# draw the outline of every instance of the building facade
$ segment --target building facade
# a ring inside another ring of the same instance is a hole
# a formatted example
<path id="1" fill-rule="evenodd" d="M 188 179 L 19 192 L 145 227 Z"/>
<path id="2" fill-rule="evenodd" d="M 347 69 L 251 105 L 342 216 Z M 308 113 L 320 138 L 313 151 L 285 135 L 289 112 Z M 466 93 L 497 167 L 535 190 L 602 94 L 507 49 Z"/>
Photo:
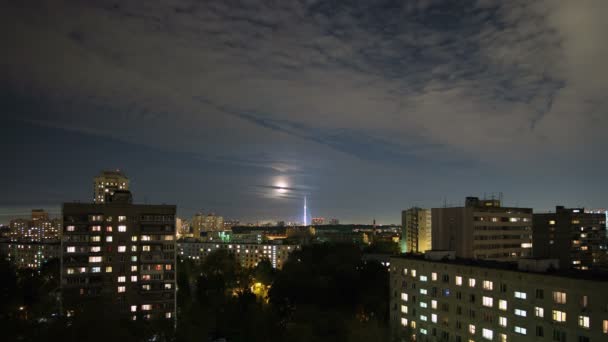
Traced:
<path id="1" fill-rule="evenodd" d="M 50 219 L 48 215 L 44 210 L 38 209 L 33 209 L 31 219 L 15 219 L 10 221 L 9 226 L 9 237 L 11 241 L 30 242 L 43 242 L 58 241 L 62 223 L 60 219 Z"/>
<path id="2" fill-rule="evenodd" d="M 53 242 L 3 242 L 6 246 L 6 253 L 12 263 L 18 268 L 29 268 L 38 269 L 51 259 L 59 258 L 61 253 L 60 242 L 57 240 Z"/>
<path id="3" fill-rule="evenodd" d="M 432 219 L 431 210 L 414 207 L 407 210 L 402 211 L 402 222 L 401 239 L 400 244 L 402 253 L 412 252 L 415 253 L 421 253 L 431 249 L 432 241 L 431 235 L 432 233 Z"/>
<path id="4" fill-rule="evenodd" d="M 557 205 L 555 213 L 546 213 L 534 214 L 533 219 L 533 253 L 535 257 L 560 259 L 560 268 L 576 268 L 585 270 L 595 267 L 608 267 L 608 256 L 606 232 L 606 216 L 602 213 L 586 213 L 583 208 L 566 208 Z"/>
<path id="5" fill-rule="evenodd" d="M 118 170 L 113 171 L 104 171 L 96 177 L 94 178 L 93 191 L 93 199 L 94 203 L 105 203 L 109 201 L 112 197 L 115 191 L 120 190 L 129 190 L 129 180 L 123 173 Z"/>
<path id="6" fill-rule="evenodd" d="M 190 224 L 192 234 L 194 238 L 200 238 L 202 232 L 223 231 L 224 229 L 224 221 L 222 216 L 218 216 L 212 213 L 205 215 L 201 213 L 196 213 L 193 217 Z"/>
<path id="7" fill-rule="evenodd" d="M 454 250 L 457 257 L 471 259 L 483 259 L 505 261 L 532 256 L 532 208 L 502 207 L 499 200 L 480 200 L 475 197 L 467 197 L 465 207 L 432 208 L 432 250 Z"/>
<path id="8" fill-rule="evenodd" d="M 528 341 L 593 342 L 608 341 L 608 295 L 605 290 L 608 285 L 608 278 L 604 275 L 595 279 L 582 279 L 579 274 L 553 272 L 552 274 L 519 271 L 507 263 L 466 260 L 438 261 L 426 260 L 422 257 L 391 257 L 390 264 L 390 324 L 393 341 L 452 341 L 456 342 L 473 341 L 523 342 Z"/>
<path id="9" fill-rule="evenodd" d="M 290 254 L 294 251 L 300 249 L 299 245 L 268 244 L 246 243 L 203 242 L 194 241 L 179 241 L 177 245 L 179 257 L 202 261 L 211 253 L 218 250 L 225 250 L 234 255 L 243 267 L 250 268 L 255 267 L 261 261 L 265 259 L 269 260 L 274 268 L 281 269 Z"/>
<path id="10" fill-rule="evenodd" d="M 63 203 L 63 214 L 64 224 L 61 245 L 61 288 L 64 311 L 69 314 L 74 311 L 82 300 L 96 298 L 115 304 L 118 310 L 134 319 L 174 319 L 176 310 L 175 300 L 176 288 L 175 221 L 176 207 L 172 205 L 140 205 L 132 204 L 129 196 L 117 190 L 111 202 L 102 204 L 74 203 Z"/>

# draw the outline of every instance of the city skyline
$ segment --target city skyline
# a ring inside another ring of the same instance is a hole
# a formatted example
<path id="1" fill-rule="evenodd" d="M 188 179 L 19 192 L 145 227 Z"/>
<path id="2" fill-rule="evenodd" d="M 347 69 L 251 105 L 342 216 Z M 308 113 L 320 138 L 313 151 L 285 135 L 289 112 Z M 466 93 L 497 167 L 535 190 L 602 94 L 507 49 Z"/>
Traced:
<path id="1" fill-rule="evenodd" d="M 604 127 L 608 126 L 604 90 L 608 88 L 605 63 L 608 54 L 603 35 L 608 29 L 604 16 L 608 3 L 600 0 L 577 5 L 564 1 L 457 2 L 427 1 L 279 2 L 192 2 L 183 0 L 170 3 L 107 3 L 7 5 L 0 15 L 6 47 L 0 83 L 0 153 L 4 158 L 0 173 L 0 223 L 39 206 L 56 215 L 61 202 L 90 201 L 90 177 L 105 169 L 122 169 L 131 178 L 136 203 L 176 203 L 183 218 L 202 208 L 245 221 L 298 219 L 304 195 L 310 200 L 309 212 L 316 216 L 335 217 L 346 223 L 399 223 L 401 210 L 414 206 L 431 209 L 446 202 L 458 205 L 463 197 L 504 192 L 506 205 L 550 210 L 556 206 L 606 208 L 606 170 Z"/>

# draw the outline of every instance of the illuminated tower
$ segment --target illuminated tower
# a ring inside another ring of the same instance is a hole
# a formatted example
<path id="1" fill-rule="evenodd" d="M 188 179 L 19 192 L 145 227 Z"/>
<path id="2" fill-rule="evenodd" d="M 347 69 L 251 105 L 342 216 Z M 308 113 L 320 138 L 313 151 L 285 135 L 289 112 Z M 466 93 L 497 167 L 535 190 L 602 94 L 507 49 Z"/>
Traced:
<path id="1" fill-rule="evenodd" d="M 305 195 L 304 202 L 304 213 L 303 218 L 304 226 L 307 226 L 307 199 Z"/>

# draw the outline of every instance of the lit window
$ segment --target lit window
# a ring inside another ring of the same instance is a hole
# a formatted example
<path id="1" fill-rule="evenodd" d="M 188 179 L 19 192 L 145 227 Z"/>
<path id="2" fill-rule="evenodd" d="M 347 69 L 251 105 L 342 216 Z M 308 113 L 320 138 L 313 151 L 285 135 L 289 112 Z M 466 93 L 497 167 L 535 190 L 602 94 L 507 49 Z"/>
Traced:
<path id="1" fill-rule="evenodd" d="M 405 305 L 401 305 L 401 312 L 405 314 L 409 313 L 408 312 L 408 307 Z"/>
<path id="2" fill-rule="evenodd" d="M 420 281 L 422 282 L 426 282 L 427 280 L 427 276 L 420 275 Z"/>
<path id="3" fill-rule="evenodd" d="M 431 314 L 431 320 L 433 323 L 437 323 L 437 315 L 435 314 Z"/>
<path id="4" fill-rule="evenodd" d="M 126 282 L 126 277 L 124 276 L 119 276 L 117 279 L 117 280 L 119 283 L 123 283 Z"/>
<path id="5" fill-rule="evenodd" d="M 105 271 L 107 273 L 111 273 L 112 271 L 112 266 L 106 266 Z"/>
<path id="6" fill-rule="evenodd" d="M 136 312 L 137 310 L 137 306 L 136 305 L 132 305 L 131 308 L 131 312 Z"/>
<path id="7" fill-rule="evenodd" d="M 89 258 L 89 262 L 91 263 L 95 263 L 102 262 L 102 257 L 100 256 L 90 256 Z"/>
<path id="8" fill-rule="evenodd" d="M 566 302 L 566 293 L 564 292 L 553 291 L 553 299 L 555 303 L 560 304 L 565 304 Z"/>
<path id="9" fill-rule="evenodd" d="M 493 340 L 493 331 L 489 329 L 484 328 L 483 330 L 482 328 L 482 334 L 483 338 L 487 339 L 488 340 Z"/>
<path id="10" fill-rule="evenodd" d="M 517 326 L 516 325 L 514 329 L 515 333 L 521 334 L 524 335 L 528 334 L 527 333 L 527 329 L 522 327 Z"/>
<path id="11" fill-rule="evenodd" d="M 132 265 L 131 267 L 131 271 L 134 272 L 138 271 L 137 270 L 137 266 L 136 265 Z"/>
<path id="12" fill-rule="evenodd" d="M 125 222 L 126 220 L 126 216 L 118 216 L 118 221 L 121 222 Z"/>
<path id="13" fill-rule="evenodd" d="M 137 276 L 136 275 L 132 275 L 131 278 L 131 282 L 137 282 Z"/>
<path id="14" fill-rule="evenodd" d="M 142 251 L 150 251 L 150 247 L 149 245 L 146 245 L 142 246 Z"/>
<path id="15" fill-rule="evenodd" d="M 118 293 L 124 293 L 126 291 L 126 287 L 124 286 L 119 286 L 118 289 Z"/>
<path id="16" fill-rule="evenodd" d="M 401 325 L 405 327 L 408 325 L 408 321 L 407 318 L 401 318 Z"/>
<path id="17" fill-rule="evenodd" d="M 75 246 L 68 246 L 67 248 L 67 252 L 70 253 L 74 253 L 75 251 Z"/>
<path id="18" fill-rule="evenodd" d="M 138 251 L 137 250 L 137 246 L 136 245 L 132 245 L 131 247 L 131 251 L 134 252 Z"/>
<path id="19" fill-rule="evenodd" d="M 602 325 L 602 330 L 604 334 L 608 334 L 608 320 L 603 320 Z"/>
<path id="20" fill-rule="evenodd" d="M 492 281 L 484 280 L 483 283 L 483 289 L 486 290 L 493 290 L 493 283 Z"/>
<path id="21" fill-rule="evenodd" d="M 423 308 L 427 308 L 428 306 L 426 302 L 420 302 L 420 307 Z"/>
<path id="22" fill-rule="evenodd" d="M 408 300 L 408 294 L 406 293 L 401 293 L 401 298 L 402 300 L 407 302 Z"/>
<path id="23" fill-rule="evenodd" d="M 99 246 L 91 246 L 90 249 L 90 251 L 94 253 L 101 252 L 101 247 Z"/>
<path id="24" fill-rule="evenodd" d="M 433 300 L 432 299 L 431 304 L 432 309 L 437 309 L 437 301 L 435 300 Z"/>
<path id="25" fill-rule="evenodd" d="M 132 262 L 136 262 L 137 260 L 137 256 L 131 256 L 131 260 Z"/>
<path id="26" fill-rule="evenodd" d="M 507 309 L 507 301 L 505 300 L 499 300 L 499 305 L 498 305 L 500 310 L 506 311 Z"/>
<path id="27" fill-rule="evenodd" d="M 527 316 L 527 312 L 524 310 L 519 309 L 515 309 L 514 311 L 515 315 L 523 317 L 526 317 Z"/>
<path id="28" fill-rule="evenodd" d="M 540 307 L 535 307 L 535 316 L 538 317 L 542 317 L 540 318 L 544 317 L 544 309 Z"/>
<path id="29" fill-rule="evenodd" d="M 141 237 L 141 241 L 150 241 L 150 239 L 151 239 L 149 235 L 142 235 Z"/>
<path id="30" fill-rule="evenodd" d="M 425 289 L 420 289 L 420 294 L 426 295 L 427 294 L 427 290 Z"/>
<path id="31" fill-rule="evenodd" d="M 106 242 L 112 242 L 113 241 L 113 237 L 111 236 L 106 236 Z"/>
<path id="32" fill-rule="evenodd" d="M 585 328 L 589 328 L 590 326 L 590 318 L 587 316 L 579 316 L 579 318 L 578 322 L 579 326 Z"/>
<path id="33" fill-rule="evenodd" d="M 508 341 L 507 336 L 506 334 L 502 333 L 500 334 L 499 335 L 499 342 L 506 342 Z"/>
<path id="34" fill-rule="evenodd" d="M 121 252 L 126 252 L 126 246 L 118 246 L 118 252 L 123 253 Z"/>
<path id="35" fill-rule="evenodd" d="M 67 274 L 74 274 L 74 268 L 67 268 L 66 271 Z"/>
<path id="36" fill-rule="evenodd" d="M 411 270 L 411 274 L 413 278 L 414 277 L 415 279 L 416 275 L 416 270 Z"/>
<path id="37" fill-rule="evenodd" d="M 170 312 L 166 312 L 165 314 L 165 318 L 171 318 L 172 317 L 172 313 Z"/>
<path id="38" fill-rule="evenodd" d="M 101 237 L 99 236 L 91 236 L 90 241 L 93 242 L 99 242 L 101 241 Z"/>
<path id="39" fill-rule="evenodd" d="M 428 333 L 427 329 L 423 328 L 421 328 L 420 331 L 421 334 L 425 335 L 429 334 Z"/>
<path id="40" fill-rule="evenodd" d="M 462 286 L 462 277 L 460 276 L 456 276 L 455 279 L 455 284 L 458 286 Z"/>
<path id="41" fill-rule="evenodd" d="M 142 289 L 147 291 L 151 290 L 151 285 L 149 284 L 144 284 L 143 286 L 142 284 Z"/>
<path id="42" fill-rule="evenodd" d="M 92 273 L 99 273 L 101 272 L 101 268 L 99 267 L 92 267 L 91 270 Z"/>
<path id="43" fill-rule="evenodd" d="M 556 310 L 552 310 L 552 317 L 553 321 L 558 322 L 565 322 L 566 320 L 566 313 L 562 311 Z"/>
<path id="44" fill-rule="evenodd" d="M 527 294 L 524 292 L 515 291 L 514 295 L 515 297 L 516 298 L 521 299 L 525 299 L 527 298 Z"/>
<path id="45" fill-rule="evenodd" d="M 416 323 L 415 321 L 411 321 L 410 325 L 412 329 L 416 329 Z"/>
<path id="46" fill-rule="evenodd" d="M 476 285 L 476 280 L 473 278 L 469 278 L 468 283 L 469 287 L 474 288 Z"/>
<path id="47" fill-rule="evenodd" d="M 168 290 L 172 289 L 172 284 L 170 283 L 165 283 L 164 286 L 165 289 Z"/>
<path id="48" fill-rule="evenodd" d="M 426 315 L 420 315 L 420 320 L 425 322 L 429 320 L 428 319 Z"/>
<path id="49" fill-rule="evenodd" d="M 118 228 L 118 232 L 125 232 L 127 231 L 127 227 L 124 225 L 119 225 Z"/>
<path id="50" fill-rule="evenodd" d="M 433 281 L 437 281 L 437 273 L 435 272 L 434 271 L 431 275 L 432 282 Z"/>
<path id="51" fill-rule="evenodd" d="M 165 270 L 172 270 L 172 265 L 170 264 L 166 264 L 165 266 Z"/>
<path id="52" fill-rule="evenodd" d="M 66 230 L 71 232 L 75 231 L 75 226 L 74 226 L 70 225 L 72 226 L 68 226 L 67 225 Z"/>
<path id="53" fill-rule="evenodd" d="M 145 304 L 141 306 L 143 311 L 148 311 L 152 310 L 152 305 L 148 304 Z"/>
<path id="54" fill-rule="evenodd" d="M 131 240 L 135 242 L 136 240 L 137 242 L 138 238 L 137 236 L 133 236 L 132 235 Z"/>
<path id="55" fill-rule="evenodd" d="M 499 317 L 499 325 L 503 327 L 506 327 L 507 325 L 507 319 L 508 318 L 500 316 L 502 317 Z"/>
<path id="56" fill-rule="evenodd" d="M 482 299 L 482 305 L 486 307 L 493 307 L 493 299 L 492 297 L 488 297 L 484 296 Z"/>
<path id="57" fill-rule="evenodd" d="M 471 334 L 475 334 L 475 329 L 476 329 L 475 325 L 469 324 L 468 329 L 469 333 Z"/>
<path id="58" fill-rule="evenodd" d="M 549 223 L 551 225 L 555 225 L 556 221 L 555 223 L 555 220 L 550 220 Z"/>

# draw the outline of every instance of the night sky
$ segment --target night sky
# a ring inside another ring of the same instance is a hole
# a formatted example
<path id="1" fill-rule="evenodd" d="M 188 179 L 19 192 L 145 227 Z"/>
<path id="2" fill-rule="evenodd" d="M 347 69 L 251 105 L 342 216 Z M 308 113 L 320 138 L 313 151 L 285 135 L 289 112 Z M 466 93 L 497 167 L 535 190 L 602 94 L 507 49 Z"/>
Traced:
<path id="1" fill-rule="evenodd" d="M 0 35 L 3 47 L 0 57 L 0 224 L 39 206 L 58 214 L 61 202 L 92 200 L 92 178 L 103 169 L 121 169 L 131 178 L 135 202 L 178 204 L 179 215 L 189 217 L 199 209 L 246 221 L 273 219 L 300 220 L 304 195 L 308 196 L 311 216 L 337 217 L 343 222 L 399 223 L 401 210 L 414 205 L 428 207 L 462 203 L 465 196 L 504 192 L 504 203 L 548 211 L 557 204 L 595 208 L 607 206 L 608 66 L 608 1 L 511 0 L 507 1 L 253 1 L 5 1 L 0 8 Z"/>

